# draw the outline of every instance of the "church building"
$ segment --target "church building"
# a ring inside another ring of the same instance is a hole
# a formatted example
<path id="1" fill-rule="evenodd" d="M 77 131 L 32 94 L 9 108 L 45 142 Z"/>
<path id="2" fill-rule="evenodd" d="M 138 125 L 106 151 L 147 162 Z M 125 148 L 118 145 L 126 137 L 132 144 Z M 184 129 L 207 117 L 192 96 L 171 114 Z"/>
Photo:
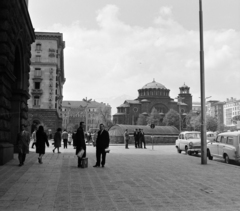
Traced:
<path id="1" fill-rule="evenodd" d="M 117 113 L 113 115 L 113 123 L 115 124 L 136 125 L 138 118 L 140 114 L 146 115 L 146 116 L 150 114 L 153 108 L 154 108 L 158 111 L 160 115 L 164 116 L 171 108 L 182 114 L 187 113 L 192 110 L 192 96 L 189 92 L 189 87 L 184 84 L 180 89 L 180 93 L 178 95 L 178 102 L 174 101 L 174 99 L 169 96 L 170 90 L 160 83 L 159 83 L 154 80 L 152 82 L 148 83 L 140 89 L 138 91 L 138 97 L 133 100 L 125 100 L 123 104 L 117 107 Z"/>

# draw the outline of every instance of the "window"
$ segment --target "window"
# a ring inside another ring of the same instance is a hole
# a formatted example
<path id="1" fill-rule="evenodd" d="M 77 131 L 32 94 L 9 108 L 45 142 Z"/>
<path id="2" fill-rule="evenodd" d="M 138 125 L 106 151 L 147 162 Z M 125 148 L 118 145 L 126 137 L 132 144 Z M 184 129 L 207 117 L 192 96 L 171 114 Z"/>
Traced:
<path id="1" fill-rule="evenodd" d="M 221 143 L 226 143 L 227 139 L 227 137 L 222 136 L 220 142 Z"/>
<path id="2" fill-rule="evenodd" d="M 41 45 L 42 44 L 38 43 L 36 45 L 36 51 L 41 51 Z"/>
<path id="3" fill-rule="evenodd" d="M 40 89 L 40 82 L 35 82 L 34 85 L 35 90 L 36 89 Z"/>
<path id="4" fill-rule="evenodd" d="M 34 76 L 38 76 L 37 77 L 41 76 L 41 68 L 35 68 Z"/>
<path id="5" fill-rule="evenodd" d="M 233 145 L 233 137 L 228 137 L 227 142 L 227 144 L 232 145 Z"/>
<path id="6" fill-rule="evenodd" d="M 36 62 L 41 62 L 41 56 L 40 55 L 36 55 Z"/>
<path id="7" fill-rule="evenodd" d="M 40 104 L 40 97 L 38 96 L 34 96 L 34 106 L 39 106 Z"/>

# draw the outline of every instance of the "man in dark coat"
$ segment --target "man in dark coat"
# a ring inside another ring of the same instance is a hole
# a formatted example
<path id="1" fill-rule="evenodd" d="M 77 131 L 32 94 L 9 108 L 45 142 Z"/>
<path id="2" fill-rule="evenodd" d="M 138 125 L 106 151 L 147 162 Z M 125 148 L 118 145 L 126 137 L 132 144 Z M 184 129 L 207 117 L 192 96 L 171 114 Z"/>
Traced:
<path id="1" fill-rule="evenodd" d="M 135 129 L 135 131 L 133 135 L 134 135 L 135 144 L 135 148 L 138 148 L 139 142 L 139 134 L 138 129 Z"/>
<path id="2" fill-rule="evenodd" d="M 78 157 L 78 167 L 81 167 L 81 162 L 83 157 L 84 159 L 86 156 L 86 146 L 84 132 L 84 127 L 85 123 L 84 122 L 80 122 L 80 126 L 77 130 L 77 133 L 75 135 L 75 140 L 76 152 L 76 156 L 83 148 L 84 152 L 84 153 L 82 157 Z"/>
<path id="3" fill-rule="evenodd" d="M 26 156 L 29 152 L 30 135 L 28 131 L 26 130 L 25 125 L 22 125 L 21 128 L 21 132 L 18 133 L 17 138 L 18 155 L 19 162 L 19 166 L 25 165 L 24 164 Z"/>
<path id="4" fill-rule="evenodd" d="M 92 166 L 95 167 L 100 167 L 100 163 L 101 163 L 102 167 L 104 167 L 106 158 L 106 153 L 105 148 L 106 150 L 109 146 L 109 144 L 110 140 L 108 131 L 106 131 L 104 125 L 102 124 L 100 124 L 100 131 L 99 129 L 96 141 L 96 158 L 97 160 L 96 165 Z M 101 155 L 102 157 L 102 163 L 101 160 Z"/>

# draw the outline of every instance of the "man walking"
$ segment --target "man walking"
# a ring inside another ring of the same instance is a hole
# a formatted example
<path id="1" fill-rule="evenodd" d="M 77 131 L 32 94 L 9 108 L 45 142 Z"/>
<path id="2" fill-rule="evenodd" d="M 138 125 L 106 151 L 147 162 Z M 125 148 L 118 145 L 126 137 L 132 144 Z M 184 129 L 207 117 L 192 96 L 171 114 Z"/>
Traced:
<path id="1" fill-rule="evenodd" d="M 84 122 L 80 122 L 80 127 L 78 128 L 74 138 L 75 142 L 76 150 L 76 154 L 77 156 L 79 152 L 83 149 L 84 151 L 83 155 L 80 159 L 80 157 L 78 157 L 78 167 L 81 167 L 82 158 L 85 158 L 86 156 L 86 146 L 84 132 L 84 128 L 85 124 Z"/>
<path id="2" fill-rule="evenodd" d="M 143 143 L 145 150 L 146 148 L 145 135 L 142 128 L 141 130 L 140 128 L 140 132 L 138 133 L 140 133 L 140 137 L 139 140 L 141 144 L 141 149 L 143 146 L 142 145 Z"/>
<path id="3" fill-rule="evenodd" d="M 130 136 L 129 138 L 129 136 L 128 129 L 126 129 L 124 134 L 125 144 L 125 148 L 128 149 L 129 149 L 128 146 Z"/>
<path id="4" fill-rule="evenodd" d="M 100 131 L 99 129 L 98 134 L 96 142 L 96 158 L 97 160 L 96 165 L 92 166 L 95 167 L 100 167 L 100 162 L 103 168 L 104 167 L 106 159 L 106 151 L 105 151 L 109 146 L 109 144 L 110 140 L 108 131 L 106 131 L 104 125 L 102 124 L 100 124 Z M 102 163 L 101 160 L 101 156 L 102 158 Z"/>
<path id="5" fill-rule="evenodd" d="M 139 134 L 138 129 L 135 129 L 135 131 L 133 135 L 134 135 L 135 147 L 136 148 L 138 148 L 139 142 Z"/>
<path id="6" fill-rule="evenodd" d="M 21 132 L 18 134 L 17 139 L 18 152 L 19 166 L 25 165 L 24 164 L 25 160 L 27 152 L 28 154 L 29 152 L 30 135 L 28 132 L 27 132 L 24 125 L 22 125 L 21 128 Z"/>
<path id="7" fill-rule="evenodd" d="M 66 128 L 62 134 L 62 137 L 64 145 L 64 149 L 65 147 L 67 149 L 68 135 L 67 130 L 66 132 Z"/>

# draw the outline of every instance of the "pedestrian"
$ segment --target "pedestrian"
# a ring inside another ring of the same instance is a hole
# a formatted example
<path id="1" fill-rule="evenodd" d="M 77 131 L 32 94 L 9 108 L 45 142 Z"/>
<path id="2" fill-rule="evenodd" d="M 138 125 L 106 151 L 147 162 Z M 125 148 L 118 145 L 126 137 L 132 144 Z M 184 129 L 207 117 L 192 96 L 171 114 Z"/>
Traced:
<path id="1" fill-rule="evenodd" d="M 65 148 L 67 149 L 68 135 L 67 131 L 66 130 L 65 128 L 62 134 L 62 136 L 64 147 Z"/>
<path id="2" fill-rule="evenodd" d="M 95 165 L 92 167 L 100 167 L 100 162 L 102 166 L 103 167 L 104 167 L 106 160 L 106 150 L 109 146 L 109 144 L 110 140 L 108 131 L 106 131 L 104 125 L 102 124 L 100 124 L 100 130 L 98 132 L 96 143 L 96 157 L 97 161 Z M 101 156 L 102 158 L 102 163 L 101 160 Z"/>
<path id="3" fill-rule="evenodd" d="M 22 125 L 21 127 L 21 131 L 18 133 L 17 138 L 18 157 L 19 161 L 19 166 L 25 165 L 24 164 L 26 158 L 26 154 L 30 153 L 29 152 L 30 136 L 29 132 L 26 129 L 25 125 Z"/>
<path id="4" fill-rule="evenodd" d="M 44 131 L 44 127 L 41 125 L 40 125 L 36 133 L 36 153 L 38 153 L 39 154 L 38 161 L 41 165 L 42 163 L 42 158 L 45 153 L 45 143 L 49 148 L 49 144 L 47 135 Z"/>
<path id="5" fill-rule="evenodd" d="M 145 135 L 143 131 L 143 129 L 141 129 L 140 132 L 140 139 L 139 140 L 141 144 L 141 149 L 143 147 L 142 145 L 143 143 L 145 150 L 146 148 Z"/>
<path id="6" fill-rule="evenodd" d="M 61 133 L 62 129 L 60 128 L 59 127 L 54 135 L 54 147 L 53 152 L 54 154 L 56 147 L 58 151 L 58 153 L 62 153 L 59 151 L 59 149 L 61 146 Z"/>
<path id="7" fill-rule="evenodd" d="M 142 141 L 142 135 L 140 127 L 138 130 L 138 148 L 142 148 L 142 144 L 141 139 Z"/>
<path id="8" fill-rule="evenodd" d="M 135 129 L 135 131 L 133 135 L 134 137 L 135 144 L 135 148 L 138 148 L 139 142 L 139 134 L 138 129 Z"/>
<path id="9" fill-rule="evenodd" d="M 82 150 L 84 150 L 84 152 L 82 156 L 83 157 L 78 157 L 78 167 L 81 167 L 82 158 L 85 158 L 86 156 L 86 145 L 85 141 L 84 128 L 85 124 L 84 122 L 80 122 L 80 125 L 78 129 L 77 128 L 77 133 L 75 135 L 75 141 L 76 151 L 76 155 L 78 155 L 78 153 Z"/>
<path id="10" fill-rule="evenodd" d="M 126 129 L 124 133 L 125 147 L 127 149 L 129 149 L 128 146 L 129 141 L 130 137 L 128 131 L 128 129 Z"/>
<path id="11" fill-rule="evenodd" d="M 76 135 L 76 131 L 74 131 L 72 135 L 73 145 L 74 149 L 76 149 L 76 143 L 75 139 Z"/>
<path id="12" fill-rule="evenodd" d="M 36 133 L 37 129 L 35 128 L 32 134 L 33 144 L 32 142 L 32 147 L 33 149 L 35 144 L 36 146 Z"/>

